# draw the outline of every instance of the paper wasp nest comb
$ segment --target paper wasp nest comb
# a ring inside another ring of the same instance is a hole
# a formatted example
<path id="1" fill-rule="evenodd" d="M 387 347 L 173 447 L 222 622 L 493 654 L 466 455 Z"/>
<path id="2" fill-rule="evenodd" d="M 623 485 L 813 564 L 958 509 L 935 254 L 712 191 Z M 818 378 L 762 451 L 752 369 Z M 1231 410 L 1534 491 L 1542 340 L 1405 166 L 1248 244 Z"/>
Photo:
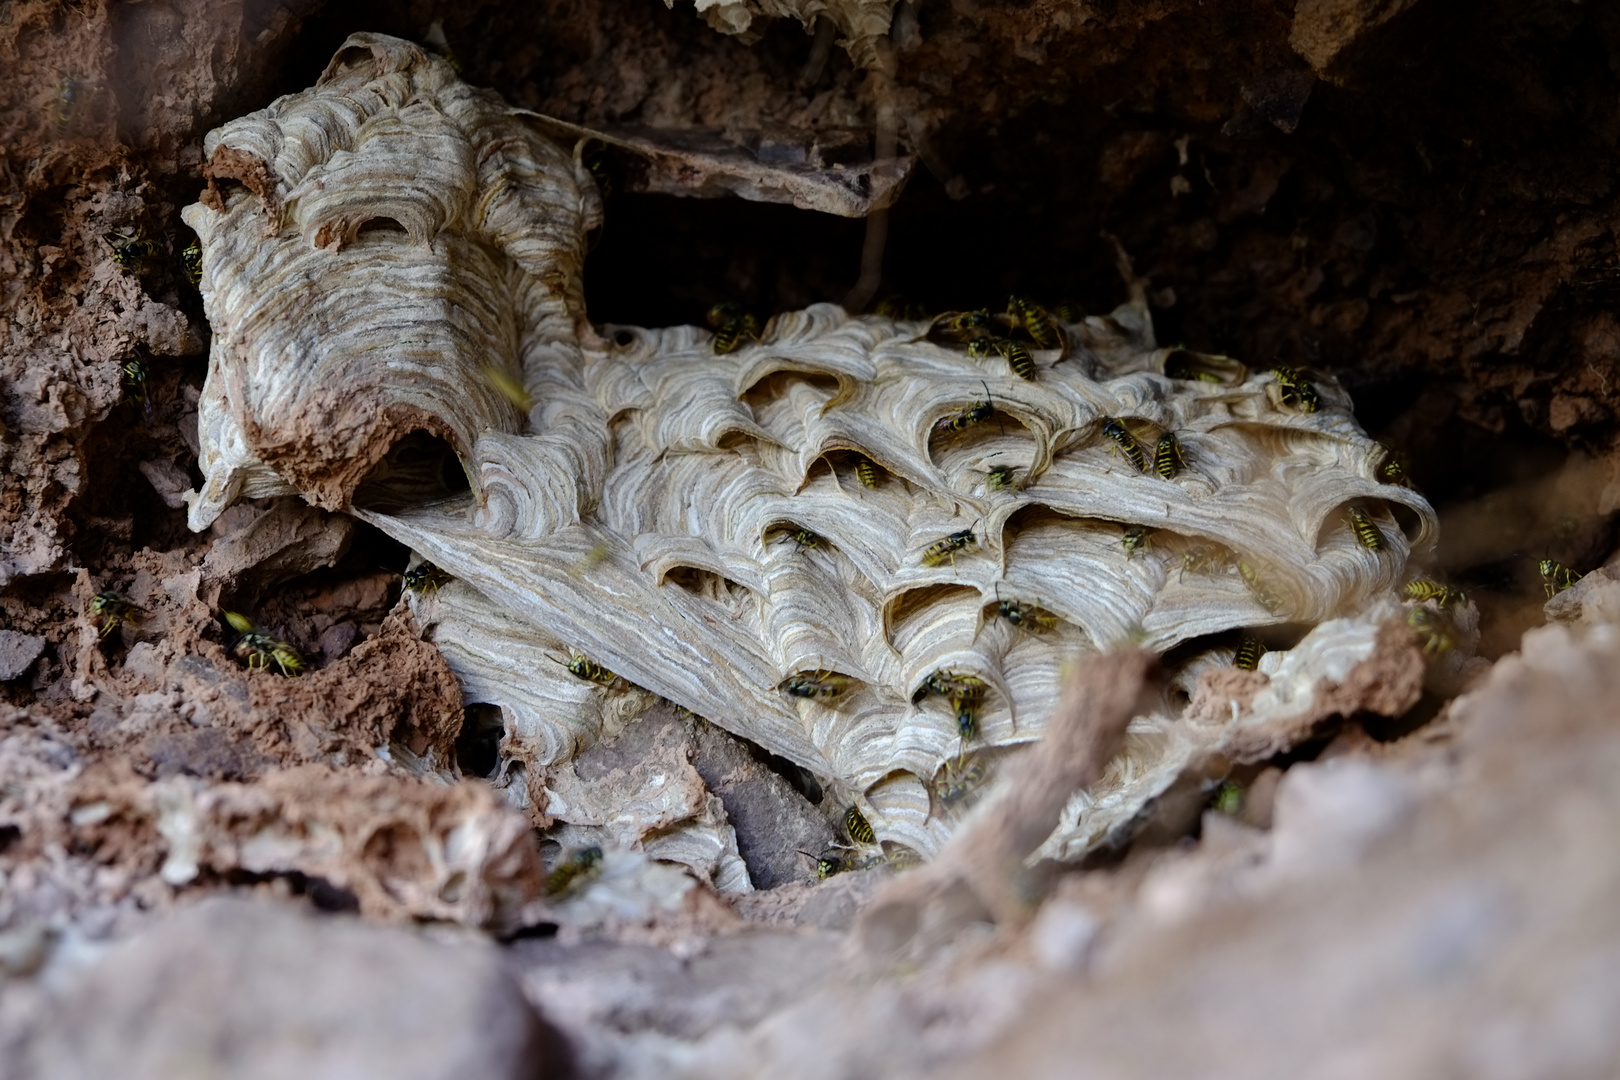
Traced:
<path id="1" fill-rule="evenodd" d="M 1174 686 L 1189 694 L 1200 670 L 1230 665 L 1245 631 L 1290 624 L 1307 637 L 1262 664 L 1276 678 L 1250 712 L 1299 710 L 1315 682 L 1366 656 L 1414 551 L 1435 543 L 1435 515 L 1420 495 L 1378 479 L 1385 451 L 1359 431 L 1340 388 L 1249 371 L 1236 361 L 1157 347 L 1141 306 L 1065 326 L 1067 349 L 1034 350 L 1027 380 L 997 351 L 927 340 L 928 323 L 850 316 L 828 304 L 777 317 L 756 340 L 718 356 L 707 330 L 588 326 L 579 285 L 584 234 L 600 213 L 587 173 L 496 96 L 464 87 L 445 63 L 404 42 L 367 34 L 350 39 L 316 87 L 210 134 L 211 176 L 242 178 L 249 189 L 186 210 L 204 248 L 204 298 L 216 334 L 201 415 L 205 484 L 191 506 L 193 528 L 205 527 L 233 497 L 287 491 L 364 516 L 457 579 L 413 601 L 473 701 L 502 708 L 504 752 L 539 782 L 647 702 L 644 687 L 813 772 L 841 805 L 860 805 L 879 837 L 930 852 L 951 828 L 930 788 L 960 757 L 1039 737 L 1066 659 L 1131 641 L 1169 654 Z M 1071 856 L 1131 819 L 1199 752 L 1216 752 L 1246 718 L 1193 724 L 1173 697 L 1142 720 L 1102 789 L 1077 802 L 1055 849 Z M 533 404 L 526 416 L 496 389 L 503 371 L 520 380 Z M 1179 439 L 1180 468 L 1155 468 L 1160 441 Z"/>

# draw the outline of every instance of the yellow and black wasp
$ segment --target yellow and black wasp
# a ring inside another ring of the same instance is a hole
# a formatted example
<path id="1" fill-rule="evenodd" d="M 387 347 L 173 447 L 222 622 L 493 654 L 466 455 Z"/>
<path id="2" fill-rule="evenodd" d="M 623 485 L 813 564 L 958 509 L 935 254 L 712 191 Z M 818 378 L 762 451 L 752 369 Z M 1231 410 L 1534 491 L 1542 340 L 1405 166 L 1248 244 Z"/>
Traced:
<path id="1" fill-rule="evenodd" d="M 108 234 L 106 239 L 112 250 L 112 257 L 119 266 L 126 269 L 136 268 L 145 259 L 158 255 L 158 248 L 155 242 L 144 237 L 143 230 L 137 227 L 133 233 L 117 232 Z"/>
<path id="2" fill-rule="evenodd" d="M 1059 303 L 1052 309 L 1052 313 L 1060 320 L 1067 323 L 1078 323 L 1085 319 L 1084 309 L 1078 302 L 1071 300 L 1066 300 Z"/>
<path id="3" fill-rule="evenodd" d="M 1375 475 L 1382 483 L 1412 488 L 1408 473 L 1406 455 L 1398 450 L 1386 448 L 1386 457 L 1376 468 Z"/>
<path id="4" fill-rule="evenodd" d="M 1538 567 L 1546 595 L 1550 598 L 1571 587 L 1584 576 L 1552 558 L 1542 558 Z"/>
<path id="5" fill-rule="evenodd" d="M 1174 432 L 1167 431 L 1161 436 L 1156 445 L 1153 460 L 1154 471 L 1164 479 L 1172 479 L 1186 467 L 1182 445 Z"/>
<path id="6" fill-rule="evenodd" d="M 841 872 L 846 869 L 847 859 L 838 852 L 829 850 L 818 856 L 798 848 L 798 852 L 814 862 L 817 880 L 825 880 Z"/>
<path id="7" fill-rule="evenodd" d="M 978 754 L 966 754 L 946 761 L 941 767 L 932 784 L 933 793 L 940 803 L 948 807 L 961 800 L 983 783 L 988 774 L 988 769 Z"/>
<path id="8" fill-rule="evenodd" d="M 93 620 L 98 624 L 101 638 L 109 637 L 120 625 L 138 626 L 140 609 L 126 598 L 115 592 L 106 591 L 97 594 L 88 602 L 87 609 Z"/>
<path id="9" fill-rule="evenodd" d="M 1058 616 L 1052 612 L 1037 605 L 1024 603 L 1015 599 L 1002 600 L 999 596 L 999 582 L 996 587 L 998 616 L 1005 619 L 1013 626 L 1035 633 L 1045 633 L 1055 628 L 1059 621 Z"/>
<path id="10" fill-rule="evenodd" d="M 596 874 L 603 857 L 601 846 L 591 845 L 565 855 L 547 872 L 543 889 L 548 897 L 560 896 L 582 881 Z"/>
<path id="11" fill-rule="evenodd" d="M 1042 350 L 1062 350 L 1066 352 L 1067 342 L 1063 331 L 1050 317 L 1045 308 L 1030 300 L 1015 295 L 1009 297 L 1007 312 L 1033 343 Z"/>
<path id="12" fill-rule="evenodd" d="M 566 667 L 569 672 L 580 679 L 604 685 L 612 684 L 618 677 L 614 672 L 578 653 L 573 653 Z"/>
<path id="13" fill-rule="evenodd" d="M 1035 380 L 1036 370 L 1033 359 L 1027 349 L 1018 342 L 1002 337 L 989 336 L 972 340 L 968 345 L 968 355 L 976 359 L 983 359 L 994 353 L 1006 359 L 1014 373 L 1026 381 Z"/>
<path id="14" fill-rule="evenodd" d="M 1275 365 L 1271 371 L 1275 381 L 1267 390 L 1275 402 L 1282 407 L 1306 413 L 1315 413 L 1320 407 L 1320 396 L 1314 385 L 1296 369 L 1285 365 Z"/>
<path id="15" fill-rule="evenodd" d="M 796 545 L 800 550 L 815 549 L 823 542 L 823 537 L 810 529 L 794 526 L 779 526 L 774 531 L 783 536 Z"/>
<path id="16" fill-rule="evenodd" d="M 195 241 L 181 251 L 181 261 L 188 279 L 193 286 L 199 285 L 202 277 L 202 255 L 199 244 Z"/>
<path id="17" fill-rule="evenodd" d="M 1349 524 L 1361 545 L 1371 551 L 1376 552 L 1383 550 L 1386 545 L 1384 536 L 1365 509 L 1352 505 L 1347 510 Z"/>
<path id="18" fill-rule="evenodd" d="M 921 556 L 921 561 L 926 565 L 937 565 L 948 560 L 954 565 L 954 558 L 958 555 L 968 554 L 978 549 L 978 540 L 972 529 L 966 529 L 948 535 L 925 548 Z"/>
<path id="19" fill-rule="evenodd" d="M 999 466 L 989 470 L 986 474 L 986 486 L 988 490 L 999 490 L 1017 487 L 1016 475 L 1018 470 L 1016 466 Z"/>
<path id="20" fill-rule="evenodd" d="M 760 332 L 759 322 L 754 315 L 745 311 L 741 305 L 733 301 L 722 301 L 712 305 L 707 314 L 707 322 L 714 331 L 712 342 L 713 352 L 718 355 L 734 352 L 745 336 L 758 341 Z"/>
<path id="21" fill-rule="evenodd" d="M 1144 551 L 1150 549 L 1152 545 L 1152 530 L 1144 526 L 1132 526 L 1125 529 L 1121 541 L 1121 545 L 1127 553 L 1127 558 L 1133 558 L 1138 551 Z"/>
<path id="22" fill-rule="evenodd" d="M 1402 590 L 1403 596 L 1407 601 L 1420 602 L 1432 600 L 1440 607 L 1446 607 L 1453 603 L 1462 603 L 1467 601 L 1464 593 L 1449 586 L 1441 584 L 1430 579 L 1418 578 L 1406 583 Z"/>
<path id="23" fill-rule="evenodd" d="M 930 674 L 912 696 L 912 704 L 917 704 L 930 694 L 950 699 L 983 697 L 987 692 L 989 684 L 975 675 L 939 670 Z"/>
<path id="24" fill-rule="evenodd" d="M 927 307 L 920 303 L 909 301 L 899 295 L 891 295 L 877 301 L 873 309 L 874 313 L 899 321 L 918 321 L 929 318 Z"/>
<path id="25" fill-rule="evenodd" d="M 1240 561 L 1238 565 L 1239 574 L 1254 599 L 1269 612 L 1277 612 L 1282 606 L 1283 601 L 1271 591 L 1261 570 L 1246 561 Z"/>
<path id="26" fill-rule="evenodd" d="M 842 695 L 848 690 L 852 680 L 847 676 L 831 672 L 798 673 L 785 679 L 778 688 L 792 697 L 808 699 L 836 698 Z"/>
<path id="27" fill-rule="evenodd" d="M 845 828 L 851 840 L 858 844 L 873 844 L 877 841 L 873 828 L 857 806 L 851 805 L 845 812 L 843 820 Z"/>
<path id="28" fill-rule="evenodd" d="M 960 432 L 968 428 L 987 421 L 997 414 L 987 384 L 980 381 L 986 392 L 985 400 L 972 402 L 952 416 L 943 418 L 934 425 L 935 432 L 943 431 Z"/>
<path id="29" fill-rule="evenodd" d="M 946 311 L 935 317 L 925 335 L 931 341 L 960 345 L 964 345 L 978 339 L 990 336 L 993 331 L 994 322 L 987 308 L 970 311 Z"/>
<path id="30" fill-rule="evenodd" d="M 1418 605 L 1409 610 L 1407 617 L 1407 623 L 1418 635 L 1423 644 L 1423 651 L 1427 654 L 1439 655 L 1447 652 L 1454 646 L 1455 642 L 1449 621 L 1441 614 L 1425 606 Z"/>
<path id="31" fill-rule="evenodd" d="M 1234 656 L 1233 666 L 1239 670 L 1256 671 L 1261 658 L 1267 650 L 1263 643 L 1257 637 L 1245 631 L 1242 637 L 1240 644 Z"/>
<path id="32" fill-rule="evenodd" d="M 121 362 L 121 384 L 125 400 L 140 407 L 143 415 L 149 418 L 152 414 L 152 404 L 149 390 L 150 374 L 146 361 L 146 354 L 143 348 L 137 344 L 134 354 Z"/>
<path id="33" fill-rule="evenodd" d="M 296 676 L 304 670 L 304 660 L 294 647 L 282 640 L 273 637 L 246 616 L 235 612 L 225 611 L 226 622 L 240 635 L 231 647 L 231 654 L 244 662 L 248 669 L 276 667 L 283 676 Z"/>
<path id="34" fill-rule="evenodd" d="M 1111 417 L 1105 419 L 1102 429 L 1103 434 L 1115 443 L 1116 447 L 1139 472 L 1146 473 L 1149 469 L 1149 462 L 1142 448 L 1120 420 Z"/>
<path id="35" fill-rule="evenodd" d="M 406 589 L 419 594 L 435 592 L 443 586 L 454 580 L 453 576 L 430 562 L 423 560 L 403 573 L 403 584 Z"/>
<path id="36" fill-rule="evenodd" d="M 58 86 L 53 97 L 52 118 L 58 131 L 64 131 L 71 126 L 76 115 L 82 94 L 79 84 L 74 79 L 64 79 Z"/>
<path id="37" fill-rule="evenodd" d="M 880 481 L 879 467 L 868 457 L 863 455 L 858 457 L 855 469 L 858 480 L 865 487 L 869 489 L 878 488 Z"/>

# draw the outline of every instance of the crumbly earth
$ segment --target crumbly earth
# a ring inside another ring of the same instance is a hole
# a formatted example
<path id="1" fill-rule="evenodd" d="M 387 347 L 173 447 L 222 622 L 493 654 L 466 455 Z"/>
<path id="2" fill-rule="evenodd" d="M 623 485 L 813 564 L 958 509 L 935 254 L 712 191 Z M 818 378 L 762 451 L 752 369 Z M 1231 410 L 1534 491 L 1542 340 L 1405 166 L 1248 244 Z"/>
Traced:
<path id="1" fill-rule="evenodd" d="M 178 256 L 191 240 L 176 215 L 201 190 L 201 136 L 215 124 L 309 83 L 351 30 L 443 37 L 470 80 L 572 122 L 732 131 L 871 130 L 877 84 L 832 42 L 780 21 L 751 43 L 714 34 L 686 4 L 602 3 L 70 3 L 16 0 L 0 13 L 0 805 L 0 1073 L 23 1076 L 104 999 L 87 978 L 107 943 L 139 936 L 155 915 L 220 891 L 345 918 L 527 930 L 504 954 L 526 995 L 567 1033 L 591 1075 L 1187 1075 L 1611 1075 L 1620 1070 L 1614 920 L 1614 602 L 1594 585 L 1557 609 L 1572 625 L 1521 635 L 1542 620 L 1541 557 L 1590 571 L 1610 559 L 1620 490 L 1612 453 L 1620 394 L 1620 258 L 1614 224 L 1620 121 L 1620 17 L 1610 5 L 1301 0 L 1293 6 L 1181 0 L 1142 4 L 898 4 L 890 41 L 902 144 L 925 165 L 888 219 L 883 288 L 936 309 L 994 302 L 1011 290 L 1107 311 L 1119 297 L 1112 236 L 1148 280 L 1161 336 L 1203 350 L 1328 369 L 1351 390 L 1366 426 L 1398 447 L 1442 516 L 1441 572 L 1481 604 L 1484 654 L 1500 661 L 1463 696 L 1433 683 L 1397 723 L 1327 717 L 1306 749 L 1238 773 L 1241 800 L 1103 864 L 1045 883 L 1028 922 L 969 919 L 937 953 L 896 963 L 853 951 L 847 931 L 885 888 L 885 870 L 785 884 L 728 906 L 707 892 L 578 924 L 546 899 L 530 825 L 545 818 L 532 778 L 479 779 L 480 746 L 447 669 L 397 605 L 406 552 L 376 534 L 292 502 L 249 503 L 193 536 L 178 494 L 197 483 L 195 415 L 209 333 Z M 645 325 L 697 322 L 714 299 L 733 296 L 763 312 L 842 298 L 856 281 L 866 225 L 774 207 L 618 193 L 586 273 L 592 318 Z M 704 743 L 693 765 L 732 813 L 742 855 L 785 848 L 775 824 L 814 839 L 813 791 L 747 747 Z M 240 665 L 222 611 L 243 611 L 299 649 L 313 670 L 296 680 Z M 99 638 L 84 605 L 108 588 L 138 604 L 140 622 Z M 1393 667 L 1345 695 L 1410 693 L 1413 672 Z M 107 236 L 140 232 L 154 253 L 119 266 Z M 1216 709 L 1255 691 L 1235 680 L 1199 690 Z M 146 409 L 120 367 L 144 349 Z M 728 776 L 783 778 L 754 802 Z M 124 965 L 101 973 L 146 988 L 152 976 Z"/>

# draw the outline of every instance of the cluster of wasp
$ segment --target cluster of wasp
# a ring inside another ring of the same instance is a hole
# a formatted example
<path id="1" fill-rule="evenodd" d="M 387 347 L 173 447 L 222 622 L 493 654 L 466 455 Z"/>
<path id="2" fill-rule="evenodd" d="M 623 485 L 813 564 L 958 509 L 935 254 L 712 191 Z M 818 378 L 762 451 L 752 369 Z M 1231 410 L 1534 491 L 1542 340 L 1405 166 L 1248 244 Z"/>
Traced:
<path id="1" fill-rule="evenodd" d="M 225 619 L 238 636 L 231 646 L 230 653 L 250 669 L 274 667 L 287 677 L 301 674 L 305 666 L 303 658 L 292 645 L 271 635 L 247 616 L 226 610 Z M 103 639 L 109 637 L 121 626 L 138 627 L 143 614 L 141 609 L 126 597 L 114 591 L 103 591 L 94 595 L 86 605 L 87 614 Z"/>
<path id="2" fill-rule="evenodd" d="M 138 226 L 132 231 L 117 231 L 106 234 L 105 240 L 111 250 L 111 257 L 116 264 L 124 269 L 139 272 L 146 262 L 159 256 L 160 248 L 158 243 L 144 234 L 144 229 Z M 202 255 L 199 243 L 194 241 L 178 253 L 183 272 L 194 287 L 200 283 L 202 275 Z"/>

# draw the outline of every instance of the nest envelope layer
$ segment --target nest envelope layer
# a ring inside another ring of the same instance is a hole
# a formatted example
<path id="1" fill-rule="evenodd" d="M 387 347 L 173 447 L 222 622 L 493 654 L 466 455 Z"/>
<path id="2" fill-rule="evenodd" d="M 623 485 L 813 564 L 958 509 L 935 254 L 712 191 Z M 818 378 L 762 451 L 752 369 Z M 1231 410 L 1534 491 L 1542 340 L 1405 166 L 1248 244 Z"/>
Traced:
<path id="1" fill-rule="evenodd" d="M 851 316 L 829 304 L 781 315 L 733 352 L 718 355 L 706 330 L 590 326 L 579 285 L 586 232 L 600 222 L 600 199 L 579 160 L 493 94 L 466 87 L 445 62 L 399 39 L 356 34 L 315 86 L 208 135 L 210 193 L 185 212 L 203 247 L 203 295 L 215 333 L 200 417 L 204 486 L 191 497 L 191 525 L 202 529 L 235 498 L 290 491 L 373 522 L 457 579 L 412 601 L 473 701 L 501 706 L 504 755 L 537 776 L 568 761 L 657 694 L 814 773 L 839 806 L 859 805 L 879 839 L 931 853 L 952 828 L 935 786 L 955 762 L 1039 737 L 1065 662 L 1075 655 L 1133 641 L 1167 654 L 1171 689 L 1159 711 L 1139 719 L 1116 768 L 1073 806 L 1051 850 L 1072 858 L 1129 822 L 1199 754 L 1215 754 L 1241 726 L 1302 712 L 1313 687 L 1369 656 L 1412 558 L 1435 545 L 1435 513 L 1415 491 L 1379 480 L 1385 450 L 1361 432 L 1339 387 L 1318 377 L 1319 407 L 1307 412 L 1274 374 L 1158 345 L 1141 303 L 1064 326 L 1066 349 L 1033 350 L 1034 378 L 1020 379 L 1007 360 L 928 339 L 929 323 Z M 1299 643 L 1260 662 L 1289 684 L 1223 723 L 1182 716 L 1201 672 L 1230 664 L 1243 632 L 1269 627 Z M 1183 445 L 1185 465 L 1168 477 L 1144 466 L 1167 434 Z M 982 681 L 982 694 L 931 693 L 943 679 Z M 581 656 L 614 673 L 592 681 L 569 672 Z M 1357 537 L 1350 510 L 1365 513 L 1378 544 Z M 498 388 L 520 380 L 527 410 Z M 1018 627 L 1006 610 L 1039 612 Z"/>

